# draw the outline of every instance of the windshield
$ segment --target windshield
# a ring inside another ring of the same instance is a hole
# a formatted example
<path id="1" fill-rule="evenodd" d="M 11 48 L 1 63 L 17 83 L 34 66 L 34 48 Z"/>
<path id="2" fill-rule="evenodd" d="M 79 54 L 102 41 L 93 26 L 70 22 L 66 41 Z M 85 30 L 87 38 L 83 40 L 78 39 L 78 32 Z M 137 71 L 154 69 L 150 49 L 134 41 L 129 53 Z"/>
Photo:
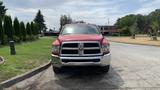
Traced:
<path id="1" fill-rule="evenodd" d="M 77 24 L 79 25 L 66 25 L 63 29 L 61 33 L 61 35 L 75 34 L 100 34 L 100 33 L 96 26 L 90 25 L 81 25 Z"/>

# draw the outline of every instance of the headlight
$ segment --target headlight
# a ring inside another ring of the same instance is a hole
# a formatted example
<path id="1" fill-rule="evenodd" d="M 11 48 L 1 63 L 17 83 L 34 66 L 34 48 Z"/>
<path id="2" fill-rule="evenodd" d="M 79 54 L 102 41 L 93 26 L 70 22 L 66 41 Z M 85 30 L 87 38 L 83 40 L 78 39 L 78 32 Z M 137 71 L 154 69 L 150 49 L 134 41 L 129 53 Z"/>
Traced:
<path id="1" fill-rule="evenodd" d="M 59 55 L 60 51 L 60 46 L 56 46 L 54 44 L 52 47 L 52 54 Z"/>
<path id="2" fill-rule="evenodd" d="M 110 53 L 110 45 L 109 44 L 106 44 L 102 45 L 102 50 L 103 54 L 106 54 Z"/>

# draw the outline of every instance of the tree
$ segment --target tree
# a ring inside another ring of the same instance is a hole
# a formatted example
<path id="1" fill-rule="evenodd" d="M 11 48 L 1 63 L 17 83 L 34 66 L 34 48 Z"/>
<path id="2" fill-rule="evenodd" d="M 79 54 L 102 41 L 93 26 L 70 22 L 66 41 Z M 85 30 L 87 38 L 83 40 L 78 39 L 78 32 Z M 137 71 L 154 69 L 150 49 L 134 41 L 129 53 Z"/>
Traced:
<path id="1" fill-rule="evenodd" d="M 30 23 L 28 22 L 26 25 L 26 27 L 27 35 L 31 36 L 32 35 Z"/>
<path id="2" fill-rule="evenodd" d="M 26 41 L 26 31 L 24 22 L 20 22 L 20 29 L 22 32 L 22 40 L 25 41 Z"/>
<path id="3" fill-rule="evenodd" d="M 20 30 L 20 26 L 18 18 L 16 17 L 14 20 L 14 24 L 13 22 L 14 26 L 13 24 L 14 28 L 15 34 L 16 37 L 18 42 L 20 42 L 22 39 L 22 31 Z"/>
<path id="4" fill-rule="evenodd" d="M 131 34 L 130 30 L 129 32 L 129 27 L 127 26 L 124 27 L 119 29 L 120 30 L 120 34 L 124 36 L 130 36 Z"/>
<path id="5" fill-rule="evenodd" d="M 159 24 L 157 25 L 160 25 L 160 9 L 156 9 L 156 10 L 152 12 L 147 16 L 149 17 L 151 21 L 155 21 Z"/>
<path id="6" fill-rule="evenodd" d="M 38 13 L 37 13 L 35 18 L 34 21 L 38 26 L 39 33 L 44 32 L 45 32 L 47 28 L 44 22 L 45 22 L 44 17 L 39 9 Z"/>
<path id="7" fill-rule="evenodd" d="M 119 18 L 115 24 L 117 27 L 117 28 L 121 30 L 120 34 L 121 32 L 121 35 L 128 35 L 126 36 L 131 35 L 130 30 L 129 28 L 133 25 L 136 19 L 136 15 L 130 14 L 131 15 L 127 15 L 121 18 Z"/>
<path id="8" fill-rule="evenodd" d="M 4 21 L 4 26 L 3 24 L 5 34 L 7 35 L 8 39 L 9 40 L 13 40 L 14 32 L 14 30 L 12 24 L 12 20 L 10 16 L 5 16 Z"/>
<path id="9" fill-rule="evenodd" d="M 3 44 L 4 44 L 4 31 L 2 25 L 2 18 L 0 16 L 0 45 Z"/>
<path id="10" fill-rule="evenodd" d="M 31 30 L 33 35 L 35 35 L 34 26 L 34 22 L 31 22 Z"/>
<path id="11" fill-rule="evenodd" d="M 144 27 L 144 33 L 145 31 L 148 35 L 149 34 L 150 24 L 151 21 L 150 20 L 148 17 L 148 15 L 145 15 L 144 18 L 144 24 L 145 22 Z"/>
<path id="12" fill-rule="evenodd" d="M 68 15 L 69 16 L 65 15 L 61 15 L 60 20 L 60 31 L 65 24 L 69 24 L 72 23 L 72 20 L 70 16 Z"/>
<path id="13" fill-rule="evenodd" d="M 156 34 L 158 33 L 157 29 L 158 30 L 160 29 L 159 25 L 160 27 L 160 9 L 156 9 L 156 10 L 152 12 L 147 15 L 143 15 L 139 14 L 135 15 L 132 14 L 124 16 L 124 17 L 117 19 L 117 22 L 114 24 L 118 27 L 117 28 L 121 30 L 121 34 L 122 32 L 123 34 L 129 31 L 126 30 L 129 30 L 125 27 L 131 27 L 134 23 L 136 19 L 137 25 L 136 24 L 137 28 L 137 33 L 144 34 L 148 34 L 146 33 L 151 34 L 149 35 L 153 37 L 151 38 L 155 37 L 156 39 Z"/>
<path id="14" fill-rule="evenodd" d="M 137 29 L 138 34 L 139 33 L 146 34 L 148 32 L 146 31 L 145 30 L 145 24 L 146 24 L 145 20 L 145 16 L 144 16 L 140 14 L 136 15 L 136 21 L 137 25 L 136 23 Z"/>
<path id="15" fill-rule="evenodd" d="M 33 39 L 32 38 L 32 32 L 30 23 L 28 22 L 26 25 L 27 38 L 29 40 Z"/>
<path id="16" fill-rule="evenodd" d="M 39 35 L 38 37 L 39 32 L 37 23 L 31 22 L 31 26 L 29 27 L 31 27 L 32 35 L 33 35 L 32 39 L 38 39 Z"/>
<path id="17" fill-rule="evenodd" d="M 133 25 L 130 27 L 131 37 L 133 39 L 135 39 L 135 35 L 138 29 L 137 21 L 135 21 Z"/>
<path id="18" fill-rule="evenodd" d="M 35 35 L 38 35 L 39 33 L 39 31 L 37 23 L 34 23 L 34 29 Z"/>
<path id="19" fill-rule="evenodd" d="M 7 9 L 6 9 L 4 5 L 3 7 L 3 2 L 1 0 L 0 3 L 0 17 L 4 17 L 4 16 L 6 13 Z"/>
<path id="20" fill-rule="evenodd" d="M 123 28 L 127 26 L 130 27 L 132 24 L 133 26 L 134 21 L 135 23 L 136 15 L 130 14 L 131 15 L 127 15 L 123 17 L 118 19 L 115 25 L 119 28 Z"/>
<path id="21" fill-rule="evenodd" d="M 153 21 L 151 25 L 151 29 L 150 33 L 151 31 L 151 36 L 152 40 L 157 40 L 158 30 L 159 28 L 158 21 Z"/>

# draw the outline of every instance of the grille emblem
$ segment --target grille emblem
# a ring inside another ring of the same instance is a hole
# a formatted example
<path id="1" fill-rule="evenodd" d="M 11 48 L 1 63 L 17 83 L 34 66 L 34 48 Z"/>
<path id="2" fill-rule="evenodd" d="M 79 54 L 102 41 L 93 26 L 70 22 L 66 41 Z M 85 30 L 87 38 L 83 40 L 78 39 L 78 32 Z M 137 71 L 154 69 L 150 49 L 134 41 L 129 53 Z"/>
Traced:
<path id="1" fill-rule="evenodd" d="M 79 45 L 79 55 L 82 56 L 83 50 L 83 44 L 81 42 Z"/>
<path id="2" fill-rule="evenodd" d="M 83 49 L 83 45 L 84 44 L 80 43 L 79 48 L 80 51 L 84 50 Z"/>

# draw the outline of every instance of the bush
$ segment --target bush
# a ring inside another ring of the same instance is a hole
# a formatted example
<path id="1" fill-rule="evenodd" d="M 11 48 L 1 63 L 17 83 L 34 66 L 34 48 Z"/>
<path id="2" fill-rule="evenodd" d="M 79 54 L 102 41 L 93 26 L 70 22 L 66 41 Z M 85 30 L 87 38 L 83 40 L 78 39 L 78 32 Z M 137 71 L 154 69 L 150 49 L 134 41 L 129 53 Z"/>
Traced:
<path id="1" fill-rule="evenodd" d="M 14 20 L 14 24 L 13 24 L 16 38 L 16 41 L 17 39 L 19 43 L 22 39 L 22 32 L 21 32 L 18 18 L 15 18 Z"/>
<path id="2" fill-rule="evenodd" d="M 35 39 L 39 39 L 39 35 L 35 35 L 35 37 L 34 35 Z"/>
<path id="3" fill-rule="evenodd" d="M 112 36 L 119 36 L 121 34 L 117 33 L 112 33 Z"/>
<path id="4" fill-rule="evenodd" d="M 31 40 L 30 36 L 28 35 L 26 35 L 26 39 L 27 41 Z"/>
<path id="5" fill-rule="evenodd" d="M 16 36 L 13 36 L 15 42 L 20 42 L 20 38 Z"/>
<path id="6" fill-rule="evenodd" d="M 26 41 L 26 36 L 27 32 L 26 31 L 24 22 L 21 22 L 20 25 L 20 29 L 22 32 L 22 40 L 25 41 Z"/>
<path id="7" fill-rule="evenodd" d="M 6 44 L 8 44 L 8 36 L 6 35 L 4 35 L 4 39 L 3 43 Z"/>
<path id="8" fill-rule="evenodd" d="M 13 40 L 16 42 L 27 41 L 31 40 L 35 40 L 39 38 L 39 34 L 38 36 L 39 31 L 38 31 L 39 29 L 36 23 L 32 22 L 30 23 L 28 22 L 26 26 L 23 21 L 21 22 L 19 22 L 18 18 L 15 18 L 13 23 L 12 24 L 12 20 L 10 16 L 5 15 L 3 19 L 0 18 L 0 44 L 5 45 L 3 44 L 8 44 L 8 41 Z"/>
<path id="9" fill-rule="evenodd" d="M 4 24 L 3 25 L 4 31 L 8 38 L 8 40 L 13 40 L 14 31 L 12 25 L 12 20 L 10 16 L 5 16 L 4 20 Z"/>
<path id="10" fill-rule="evenodd" d="M 29 22 L 26 24 L 26 30 L 27 34 L 26 39 L 28 40 L 32 40 L 31 36 L 32 34 L 31 26 Z"/>
<path id="11" fill-rule="evenodd" d="M 4 32 L 2 24 L 2 20 L 0 16 L 0 44 L 4 43 L 3 42 L 4 34 Z"/>
<path id="12" fill-rule="evenodd" d="M 37 40 L 39 38 L 38 35 L 33 35 L 32 38 L 32 40 Z"/>
<path id="13" fill-rule="evenodd" d="M 34 40 L 34 35 L 31 35 L 30 38 L 30 40 Z"/>

